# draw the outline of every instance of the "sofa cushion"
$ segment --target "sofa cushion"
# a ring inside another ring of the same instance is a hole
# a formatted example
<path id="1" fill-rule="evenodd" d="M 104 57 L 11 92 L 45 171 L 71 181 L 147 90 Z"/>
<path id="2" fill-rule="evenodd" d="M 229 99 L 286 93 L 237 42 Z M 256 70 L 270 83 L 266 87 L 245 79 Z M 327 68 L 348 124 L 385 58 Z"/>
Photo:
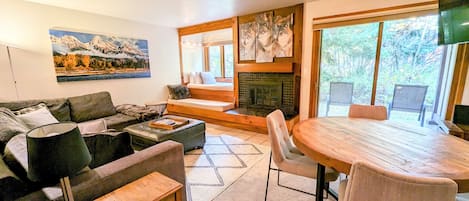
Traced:
<path id="1" fill-rule="evenodd" d="M 67 99 L 63 98 L 58 98 L 60 99 L 54 99 L 32 100 L 19 101 L 7 102 L 0 102 L 0 107 L 4 107 L 8 108 L 13 111 L 20 110 L 24 108 L 25 108 L 37 105 L 41 103 L 42 103 L 46 104 L 48 108 L 54 117 L 61 122 L 70 121 L 71 121 L 69 103 Z"/>
<path id="2" fill-rule="evenodd" d="M 29 191 L 27 185 L 16 176 L 3 161 L 1 157 L 0 159 L 0 200 L 14 200 L 19 197 L 26 195 Z"/>
<path id="3" fill-rule="evenodd" d="M 106 131 L 107 129 L 107 125 L 105 120 L 103 119 L 96 119 L 98 120 L 93 120 L 85 122 L 82 122 L 77 124 L 81 134 L 97 133 Z"/>
<path id="4" fill-rule="evenodd" d="M 31 129 L 45 125 L 55 123 L 59 123 L 59 122 L 51 113 L 47 108 L 47 107 L 44 103 L 42 108 L 18 115 L 16 116 L 20 119 L 21 119 L 28 128 Z"/>
<path id="5" fill-rule="evenodd" d="M 99 92 L 97 93 L 89 94 L 85 95 L 72 97 L 68 98 L 70 103 L 71 113 L 71 117 L 72 121 L 79 123 L 80 122 L 96 119 L 109 116 L 116 114 L 116 111 L 112 102 L 111 96 L 110 96 L 109 92 Z"/>
<path id="6" fill-rule="evenodd" d="M 106 122 L 108 129 L 115 129 L 119 131 L 123 130 L 123 128 L 133 124 L 139 123 L 139 121 L 137 118 L 123 114 L 119 113 L 116 114 L 111 116 L 109 116 L 104 118 L 104 119 Z"/>
<path id="7" fill-rule="evenodd" d="M 92 161 L 89 165 L 90 168 L 94 168 L 134 153 L 131 144 L 130 135 L 126 132 L 101 132 L 99 133 L 94 133 L 84 134 L 83 136 L 92 157 Z"/>
<path id="8" fill-rule="evenodd" d="M 175 100 L 181 99 L 190 98 L 191 96 L 190 92 L 187 86 L 181 85 L 169 85 L 166 87 L 168 87 L 170 99 L 177 99 Z"/>
<path id="9" fill-rule="evenodd" d="M 2 154 L 6 143 L 13 137 L 17 135 L 22 133 L 26 133 L 29 129 L 25 126 L 23 122 L 14 115 L 9 109 L 5 108 L 0 108 L 0 151 Z"/>

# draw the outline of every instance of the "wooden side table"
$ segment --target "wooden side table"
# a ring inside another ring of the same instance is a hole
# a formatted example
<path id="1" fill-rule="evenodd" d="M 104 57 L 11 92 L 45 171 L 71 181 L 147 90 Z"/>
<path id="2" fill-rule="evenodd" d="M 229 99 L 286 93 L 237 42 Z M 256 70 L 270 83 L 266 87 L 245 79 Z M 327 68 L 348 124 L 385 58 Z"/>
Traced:
<path id="1" fill-rule="evenodd" d="M 182 201 L 182 189 L 183 185 L 176 181 L 161 174 L 157 172 L 152 173 L 132 182 L 113 191 L 95 200 L 98 201 L 126 201 L 130 200 L 135 201 Z"/>

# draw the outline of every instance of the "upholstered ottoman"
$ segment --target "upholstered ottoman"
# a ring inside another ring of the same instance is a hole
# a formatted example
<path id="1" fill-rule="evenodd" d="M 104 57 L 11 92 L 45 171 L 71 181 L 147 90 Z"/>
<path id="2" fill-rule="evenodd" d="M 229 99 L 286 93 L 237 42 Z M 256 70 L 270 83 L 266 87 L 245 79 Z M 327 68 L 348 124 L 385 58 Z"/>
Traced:
<path id="1" fill-rule="evenodd" d="M 205 143 L 205 122 L 203 121 L 194 119 L 171 115 L 166 115 L 163 117 L 172 117 L 180 119 L 185 119 L 190 120 L 188 124 L 172 130 L 153 128 L 149 126 L 149 121 L 144 122 L 126 127 L 124 130 L 130 134 L 132 139 L 132 145 L 134 149 L 139 150 L 143 149 L 167 140 L 172 140 L 184 144 L 184 151 L 187 151 L 203 147 Z"/>

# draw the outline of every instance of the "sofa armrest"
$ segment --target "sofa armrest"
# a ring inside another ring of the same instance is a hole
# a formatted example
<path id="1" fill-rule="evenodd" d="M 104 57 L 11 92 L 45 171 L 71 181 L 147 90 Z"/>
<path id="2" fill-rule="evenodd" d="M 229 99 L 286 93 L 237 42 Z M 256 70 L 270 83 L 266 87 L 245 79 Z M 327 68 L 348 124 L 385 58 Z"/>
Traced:
<path id="1" fill-rule="evenodd" d="M 157 171 L 175 180 L 184 185 L 183 190 L 183 200 L 186 200 L 185 188 L 186 190 L 183 150 L 183 145 L 173 141 L 166 141 L 130 155 L 83 173 L 71 178 L 72 189 L 75 200 L 93 200 L 152 172 Z M 20 199 L 23 200 L 42 200 L 46 199 L 55 200 L 63 200 L 62 193 L 59 186 L 49 188 L 45 188 Z"/>
<path id="2" fill-rule="evenodd" d="M 453 122 L 449 121 L 445 120 L 447 121 L 444 121 L 444 125 L 447 127 L 448 131 L 448 133 L 454 136 L 459 137 L 463 139 L 464 139 L 464 131 L 455 124 Z"/>
<path id="3" fill-rule="evenodd" d="M 22 181 L 14 174 L 0 157 L 0 200 L 13 200 L 16 198 L 26 194 L 28 192 L 28 188 L 26 184 Z"/>

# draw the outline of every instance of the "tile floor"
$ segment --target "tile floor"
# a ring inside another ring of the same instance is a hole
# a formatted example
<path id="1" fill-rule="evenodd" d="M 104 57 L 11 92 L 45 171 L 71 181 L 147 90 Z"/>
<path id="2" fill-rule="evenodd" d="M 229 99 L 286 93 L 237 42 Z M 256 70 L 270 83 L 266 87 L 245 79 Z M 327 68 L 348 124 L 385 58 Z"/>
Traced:
<path id="1" fill-rule="evenodd" d="M 217 201 L 259 201 L 264 200 L 269 160 L 268 154 L 266 156 L 230 186 L 226 189 L 213 200 Z M 270 146 L 267 135 L 254 132 L 235 129 L 208 123 L 207 126 L 207 135 L 230 135 L 244 140 L 247 142 L 266 146 Z M 269 183 L 269 191 L 267 200 L 272 201 L 299 200 L 298 201 L 308 200 L 311 201 L 316 197 L 277 186 L 277 171 L 271 171 Z M 283 172 L 280 176 L 282 184 L 304 190 L 310 192 L 314 192 L 315 186 L 315 180 L 288 174 Z M 336 189 L 338 182 L 331 184 L 333 189 Z M 329 198 L 323 200 L 332 201 L 336 200 L 329 196 Z"/>

